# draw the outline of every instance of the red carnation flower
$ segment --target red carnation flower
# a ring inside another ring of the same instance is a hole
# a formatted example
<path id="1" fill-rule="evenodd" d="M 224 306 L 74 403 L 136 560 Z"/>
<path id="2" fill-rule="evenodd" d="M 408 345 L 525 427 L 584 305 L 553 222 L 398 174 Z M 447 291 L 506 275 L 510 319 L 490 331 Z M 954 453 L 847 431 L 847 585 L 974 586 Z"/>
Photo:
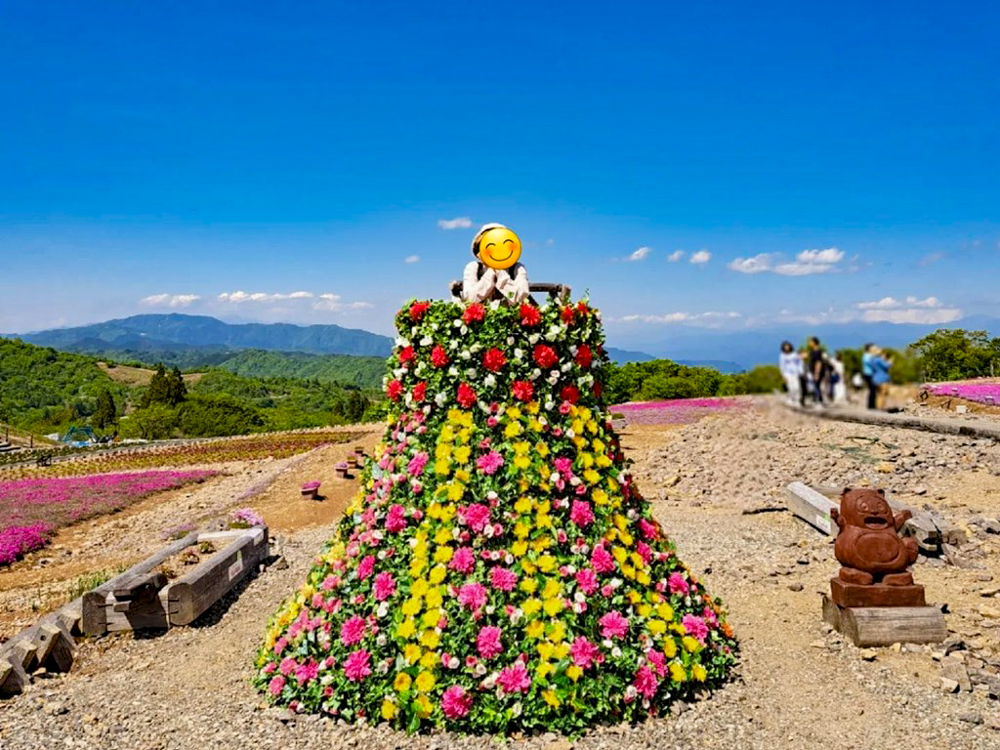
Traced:
<path id="1" fill-rule="evenodd" d="M 574 320 L 574 308 L 571 306 L 567 306 L 562 309 L 561 314 L 562 321 L 568 325 L 572 324 Z"/>
<path id="2" fill-rule="evenodd" d="M 411 320 L 415 322 L 419 322 L 430 307 L 430 303 L 425 301 L 426 302 L 416 302 L 411 305 L 409 312 Z"/>
<path id="3" fill-rule="evenodd" d="M 589 368 L 593 359 L 592 351 L 588 345 L 584 344 L 579 347 L 575 359 L 576 363 L 580 366 L 585 368 Z"/>
<path id="4" fill-rule="evenodd" d="M 577 387 L 573 385 L 567 385 L 560 390 L 560 397 L 571 404 L 576 404 L 580 398 L 580 393 Z"/>
<path id="5" fill-rule="evenodd" d="M 527 381 L 515 381 L 512 385 L 512 391 L 515 398 L 523 402 L 527 402 L 533 397 L 533 386 L 531 382 Z"/>
<path id="6" fill-rule="evenodd" d="M 399 358 L 400 364 L 406 364 L 411 361 L 415 359 L 416 355 L 414 348 L 412 346 L 408 346 L 401 350 L 399 354 Z"/>
<path id="7" fill-rule="evenodd" d="M 498 372 L 506 365 L 507 361 L 503 351 L 495 347 L 488 350 L 484 356 L 483 361 L 484 366 L 489 370 L 493 372 Z"/>
<path id="8" fill-rule="evenodd" d="M 468 324 L 474 321 L 480 321 L 484 320 L 486 313 L 485 307 L 479 303 L 473 303 L 466 308 L 463 314 L 462 319 L 464 323 Z"/>
<path id="9" fill-rule="evenodd" d="M 419 382 L 413 389 L 412 394 L 414 401 L 418 403 L 423 402 L 426 396 L 427 386 L 427 382 Z"/>
<path id="10" fill-rule="evenodd" d="M 590 309 L 586 302 L 580 301 L 577 306 L 577 311 L 581 316 L 585 317 L 589 313 Z"/>
<path id="11" fill-rule="evenodd" d="M 470 408 L 476 401 L 476 395 L 473 389 L 468 385 L 464 383 L 460 383 L 457 389 L 457 395 L 456 399 L 459 405 L 463 408 Z"/>
<path id="12" fill-rule="evenodd" d="M 437 368 L 441 368 L 447 365 L 449 361 L 448 357 L 444 348 L 439 345 L 435 345 L 431 353 L 431 364 Z"/>
<path id="13" fill-rule="evenodd" d="M 397 380 L 391 380 L 386 387 L 386 394 L 389 399 L 396 402 L 402 394 L 404 389 L 402 383 Z"/>
<path id="14" fill-rule="evenodd" d="M 531 327 L 536 325 L 542 320 L 539 311 L 535 306 L 527 304 L 522 304 L 520 308 L 520 322 L 523 327 Z"/>
<path id="15" fill-rule="evenodd" d="M 543 344 L 539 344 L 534 347 L 533 354 L 534 360 L 539 367 L 544 368 L 548 368 L 554 365 L 559 360 L 553 348 Z"/>

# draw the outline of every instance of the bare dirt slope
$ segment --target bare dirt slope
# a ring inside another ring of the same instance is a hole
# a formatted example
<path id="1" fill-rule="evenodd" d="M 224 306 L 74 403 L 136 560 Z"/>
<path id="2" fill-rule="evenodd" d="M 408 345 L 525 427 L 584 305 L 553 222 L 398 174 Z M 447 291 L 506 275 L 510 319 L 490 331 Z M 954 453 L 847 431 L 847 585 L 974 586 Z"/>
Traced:
<path id="1" fill-rule="evenodd" d="M 781 487 L 794 479 L 826 484 L 870 482 L 938 508 L 971 530 L 966 553 L 977 568 L 961 569 L 921 563 L 915 571 L 932 600 L 950 603 L 948 623 L 964 646 L 949 657 L 977 675 L 998 671 L 996 620 L 980 613 L 980 605 L 1000 603 L 981 595 L 1000 574 L 995 538 L 970 520 L 1000 512 L 997 446 L 960 438 L 797 420 L 785 415 L 761 411 L 670 430 L 645 429 L 624 435 L 627 452 L 636 460 L 635 473 L 685 560 L 727 604 L 743 651 L 738 678 L 717 693 L 678 714 L 630 727 L 600 728 L 575 741 L 579 748 L 800 748 L 997 747 L 1000 742 L 1000 708 L 982 683 L 972 691 L 948 696 L 939 688 L 941 667 L 926 647 L 881 649 L 865 654 L 822 627 L 818 597 L 836 568 L 829 541 L 784 512 L 754 512 L 776 507 Z M 410 737 L 382 728 L 356 728 L 267 708 L 247 683 L 269 613 L 300 583 L 330 530 L 325 524 L 291 532 L 282 548 L 288 568 L 273 567 L 248 585 L 239 597 L 213 609 L 198 627 L 175 629 L 160 637 L 106 639 L 83 646 L 73 673 L 0 705 L 0 744 L 11 750 L 45 747 L 118 748 L 396 748 L 498 747 L 495 739 L 444 735 Z M 508 747 L 567 748 L 571 743 L 552 735 L 509 741 Z M 297 481 L 316 478 L 303 466 L 292 468 Z"/>

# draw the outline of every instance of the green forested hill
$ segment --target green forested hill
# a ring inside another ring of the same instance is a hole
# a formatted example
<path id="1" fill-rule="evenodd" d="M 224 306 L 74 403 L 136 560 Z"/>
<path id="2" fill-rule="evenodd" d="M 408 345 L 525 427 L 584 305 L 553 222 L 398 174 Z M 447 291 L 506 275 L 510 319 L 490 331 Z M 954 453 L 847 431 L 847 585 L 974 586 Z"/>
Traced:
<path id="1" fill-rule="evenodd" d="M 322 383 L 336 382 L 355 385 L 365 388 L 378 388 L 385 370 L 385 360 L 377 357 L 364 357 L 349 355 L 321 355 L 298 352 L 282 352 L 258 350 L 246 350 L 237 353 L 218 363 L 218 367 L 242 376 L 257 378 L 291 378 L 316 380 Z"/>

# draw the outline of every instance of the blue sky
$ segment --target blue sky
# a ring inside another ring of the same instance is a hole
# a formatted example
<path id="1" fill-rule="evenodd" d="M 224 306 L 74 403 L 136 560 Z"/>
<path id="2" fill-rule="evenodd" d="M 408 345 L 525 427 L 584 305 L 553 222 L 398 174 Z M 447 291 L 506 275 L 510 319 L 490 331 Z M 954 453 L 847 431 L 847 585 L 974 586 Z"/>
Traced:
<path id="1" fill-rule="evenodd" d="M 3 5 L 0 16 L 0 331 L 25 331 L 145 312 L 182 311 L 238 320 L 330 322 L 387 333 L 401 299 L 441 295 L 468 259 L 468 243 L 480 222 L 503 221 L 520 234 L 531 279 L 569 283 L 603 308 L 613 344 L 639 346 L 680 328 L 759 328 L 794 322 L 868 321 L 950 323 L 972 316 L 1000 317 L 1000 48 L 995 37 L 1000 11 L 983 3 L 532 3 L 381 3 L 24 3 Z"/>

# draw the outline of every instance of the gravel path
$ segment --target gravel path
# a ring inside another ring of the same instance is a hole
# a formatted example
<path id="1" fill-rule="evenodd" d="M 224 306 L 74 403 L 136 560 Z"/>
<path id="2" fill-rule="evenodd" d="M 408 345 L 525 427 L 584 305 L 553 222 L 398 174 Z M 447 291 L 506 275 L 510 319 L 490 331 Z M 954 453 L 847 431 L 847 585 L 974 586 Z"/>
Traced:
<path id="1" fill-rule="evenodd" d="M 330 528 L 310 527 L 283 538 L 281 550 L 288 567 L 272 566 L 235 597 L 220 603 L 198 627 L 174 629 L 159 637 L 116 637 L 83 644 L 72 674 L 35 685 L 29 694 L 0 703 L 0 745 L 6 750 L 45 748 L 365 748 L 581 748 L 882 748 L 916 746 L 982 749 L 1000 746 L 1000 704 L 990 697 L 986 676 L 1000 673 L 994 618 L 977 613 L 984 602 L 1000 605 L 980 593 L 999 575 L 996 539 L 974 523 L 1000 499 L 997 446 L 965 439 L 837 424 L 816 424 L 765 411 L 668 430 L 643 429 L 627 432 L 624 441 L 640 483 L 676 542 L 681 556 L 725 600 L 743 649 L 738 678 L 711 697 L 673 715 L 634 726 L 600 728 L 573 742 L 551 734 L 499 743 L 492 738 L 439 735 L 411 737 L 383 728 L 359 728 L 267 708 L 249 685 L 252 663 L 270 613 L 301 581 Z M 743 513 L 774 507 L 781 488 L 794 478 L 814 483 L 872 483 L 929 503 L 970 530 L 969 555 L 978 550 L 977 567 L 965 569 L 919 564 L 915 576 L 928 587 L 929 599 L 950 603 L 951 646 L 963 645 L 939 663 L 929 647 L 861 651 L 825 630 L 820 618 L 819 593 L 837 568 L 829 541 L 783 512 Z M 942 664 L 957 664 L 979 680 L 973 690 L 952 695 L 941 692 Z"/>

